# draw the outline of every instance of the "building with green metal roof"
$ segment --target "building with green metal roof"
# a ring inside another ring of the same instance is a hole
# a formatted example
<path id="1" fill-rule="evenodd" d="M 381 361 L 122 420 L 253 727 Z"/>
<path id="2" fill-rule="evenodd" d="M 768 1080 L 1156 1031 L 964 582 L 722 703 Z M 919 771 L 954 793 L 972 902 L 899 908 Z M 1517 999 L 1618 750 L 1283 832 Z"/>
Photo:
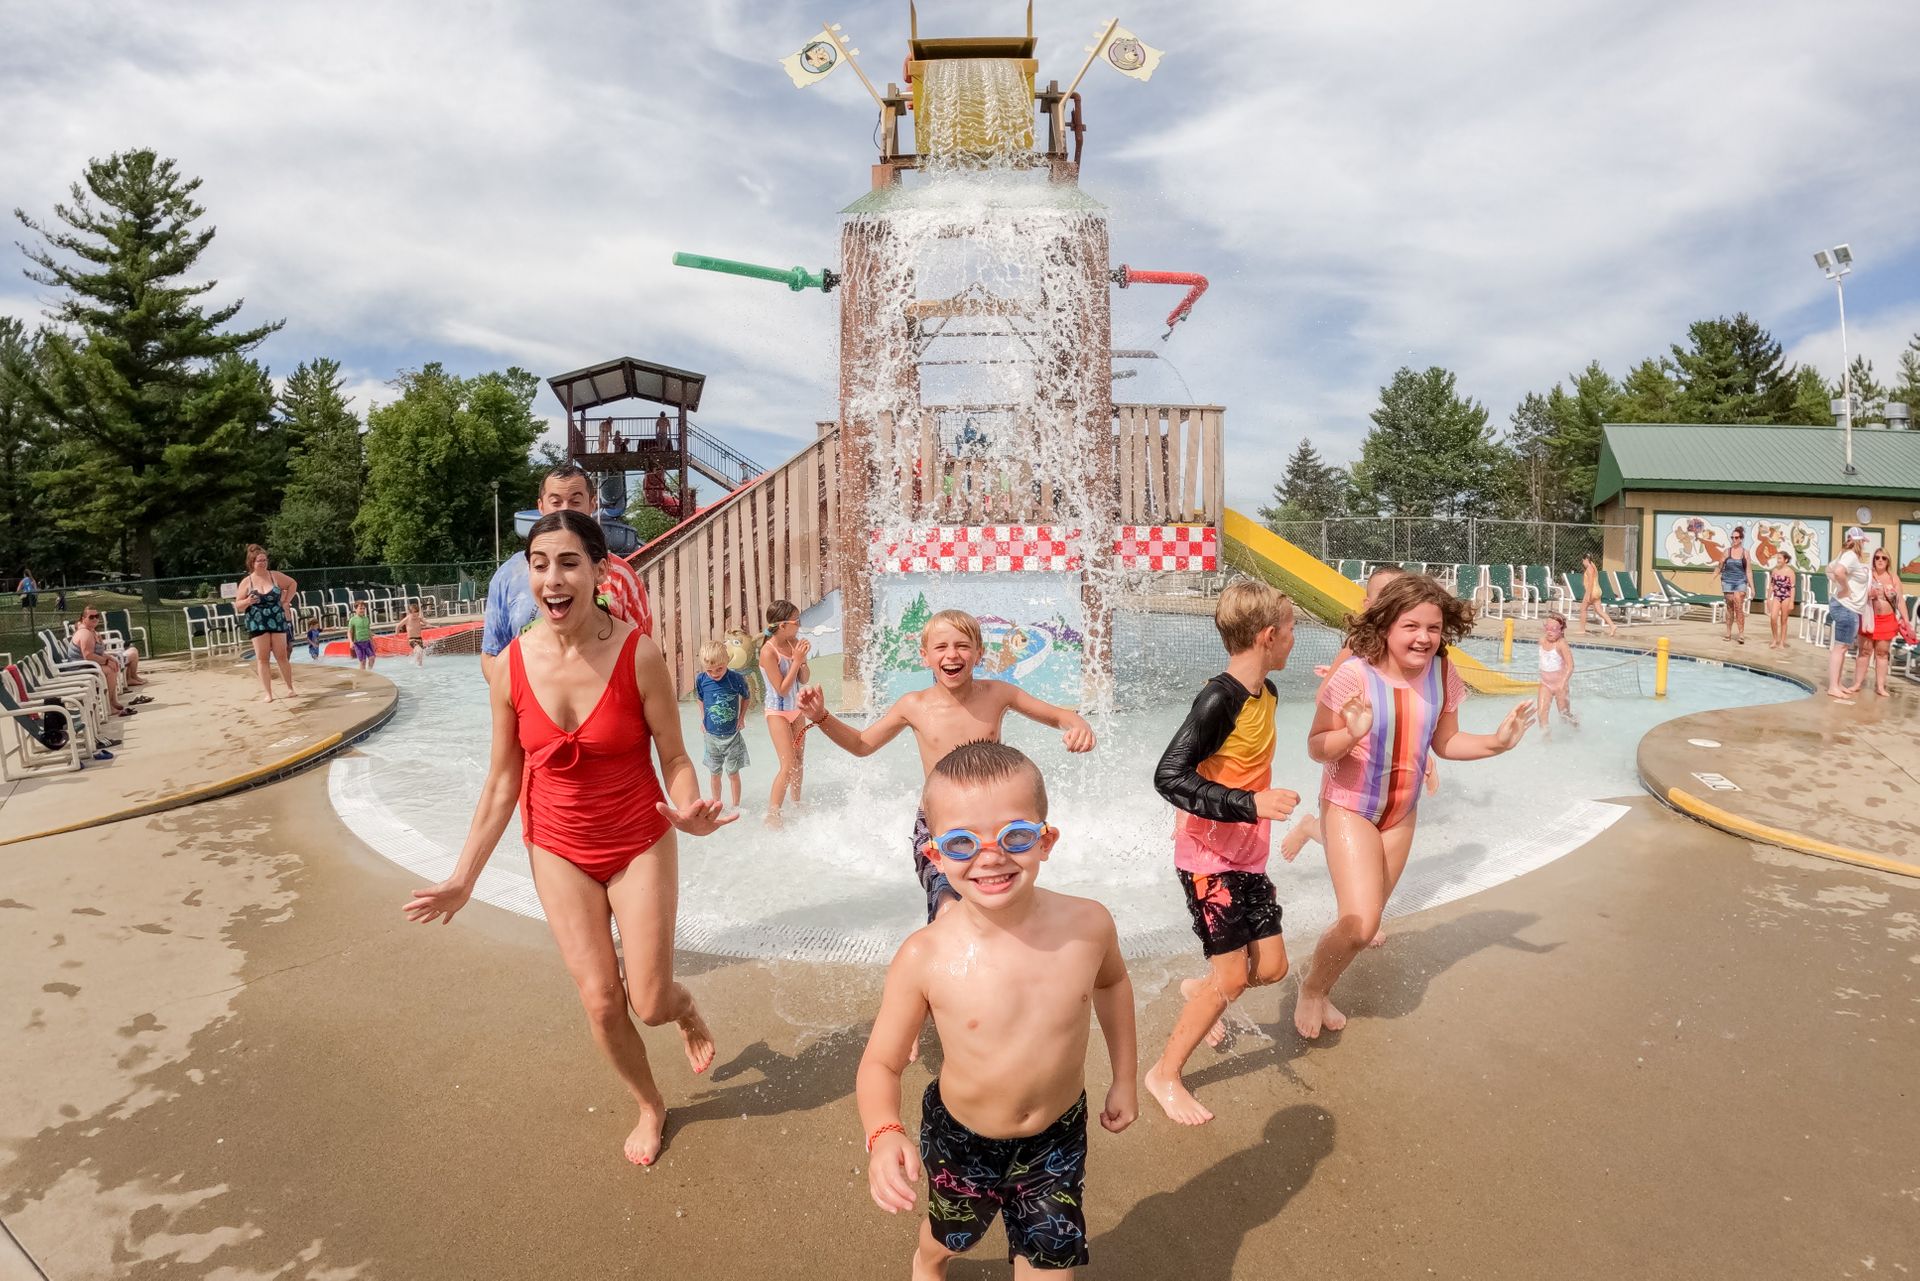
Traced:
<path id="1" fill-rule="evenodd" d="M 1594 498 L 1597 520 L 1623 532 L 1609 537 L 1608 560 L 1631 567 L 1648 583 L 1656 570 L 1690 590 L 1718 592 L 1717 567 L 1732 528 L 1741 526 L 1757 565 L 1782 552 L 1801 573 L 1814 573 L 1832 558 L 1839 536 L 1849 524 L 1862 526 L 1874 544 L 1893 548 L 1903 576 L 1920 580 L 1920 431 L 1855 428 L 1849 468 L 1847 433 L 1838 427 L 1692 424 L 1608 424 L 1603 427 Z M 1623 536 L 1637 527 L 1637 541 Z"/>

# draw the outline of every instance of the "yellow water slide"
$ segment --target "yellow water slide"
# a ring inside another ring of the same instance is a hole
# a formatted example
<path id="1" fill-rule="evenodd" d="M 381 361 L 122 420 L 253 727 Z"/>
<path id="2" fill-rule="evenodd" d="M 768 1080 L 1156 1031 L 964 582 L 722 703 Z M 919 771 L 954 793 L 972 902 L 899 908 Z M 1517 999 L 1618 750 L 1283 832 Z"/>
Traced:
<path id="1" fill-rule="evenodd" d="M 1343 629 L 1348 615 L 1360 610 L 1363 589 L 1311 554 L 1234 510 L 1225 510 L 1222 527 L 1222 553 L 1228 563 L 1285 590 L 1304 611 L 1328 626 Z M 1480 694 L 1529 695 L 1537 690 L 1537 682 L 1520 680 L 1492 669 L 1456 648 L 1450 654 L 1466 684 Z"/>

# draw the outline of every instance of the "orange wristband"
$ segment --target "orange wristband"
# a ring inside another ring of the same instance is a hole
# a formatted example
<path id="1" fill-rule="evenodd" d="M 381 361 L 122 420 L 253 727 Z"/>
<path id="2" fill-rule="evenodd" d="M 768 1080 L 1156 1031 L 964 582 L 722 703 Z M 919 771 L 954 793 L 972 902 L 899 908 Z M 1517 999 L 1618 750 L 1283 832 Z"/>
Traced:
<path id="1" fill-rule="evenodd" d="M 884 1124 L 877 1128 L 866 1138 L 866 1153 L 871 1154 L 874 1142 L 881 1136 L 890 1132 L 905 1134 L 904 1126 L 898 1122 Z"/>

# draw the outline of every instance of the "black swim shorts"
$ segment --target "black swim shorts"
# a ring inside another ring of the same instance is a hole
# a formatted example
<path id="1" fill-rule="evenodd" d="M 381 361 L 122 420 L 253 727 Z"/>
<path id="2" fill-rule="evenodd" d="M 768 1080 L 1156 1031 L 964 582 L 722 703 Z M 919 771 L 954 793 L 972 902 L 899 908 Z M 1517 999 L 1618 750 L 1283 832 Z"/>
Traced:
<path id="1" fill-rule="evenodd" d="M 1018 1255 L 1040 1269 L 1069 1269 L 1087 1264 L 1083 1194 L 1087 1147 L 1085 1094 L 1047 1129 L 1028 1137 L 996 1139 L 979 1136 L 953 1118 L 943 1105 L 936 1079 L 924 1094 L 919 1145 L 929 1181 L 929 1219 L 933 1237 L 951 1251 L 964 1253 L 979 1241 L 998 1214 L 1004 1210 L 1010 1262 Z"/>
<path id="2" fill-rule="evenodd" d="M 1273 883 L 1265 872 L 1193 873 L 1177 869 L 1194 930 L 1208 958 L 1246 948 L 1255 940 L 1282 935 L 1282 912 Z"/>
<path id="3" fill-rule="evenodd" d="M 913 854 L 918 878 L 927 898 L 927 918 L 929 925 L 935 920 L 942 904 L 949 900 L 958 901 L 960 896 L 933 858 L 927 853 L 926 847 L 933 837 L 927 825 L 924 809 L 916 812 L 912 841 Z"/>

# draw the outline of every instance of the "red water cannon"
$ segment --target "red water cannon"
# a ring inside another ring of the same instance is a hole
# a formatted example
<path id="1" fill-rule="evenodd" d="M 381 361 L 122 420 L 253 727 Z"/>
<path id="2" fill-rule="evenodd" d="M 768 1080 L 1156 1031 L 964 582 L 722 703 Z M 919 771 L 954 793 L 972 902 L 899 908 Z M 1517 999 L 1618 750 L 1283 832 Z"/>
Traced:
<path id="1" fill-rule="evenodd" d="M 1185 286 L 1189 289 L 1186 295 L 1166 318 L 1167 332 L 1161 336 L 1163 341 L 1170 337 L 1176 324 L 1187 317 L 1196 302 L 1210 285 L 1205 276 L 1193 273 L 1137 270 L 1123 264 L 1110 272 L 1110 279 L 1123 290 L 1133 284 L 1152 284 Z"/>

